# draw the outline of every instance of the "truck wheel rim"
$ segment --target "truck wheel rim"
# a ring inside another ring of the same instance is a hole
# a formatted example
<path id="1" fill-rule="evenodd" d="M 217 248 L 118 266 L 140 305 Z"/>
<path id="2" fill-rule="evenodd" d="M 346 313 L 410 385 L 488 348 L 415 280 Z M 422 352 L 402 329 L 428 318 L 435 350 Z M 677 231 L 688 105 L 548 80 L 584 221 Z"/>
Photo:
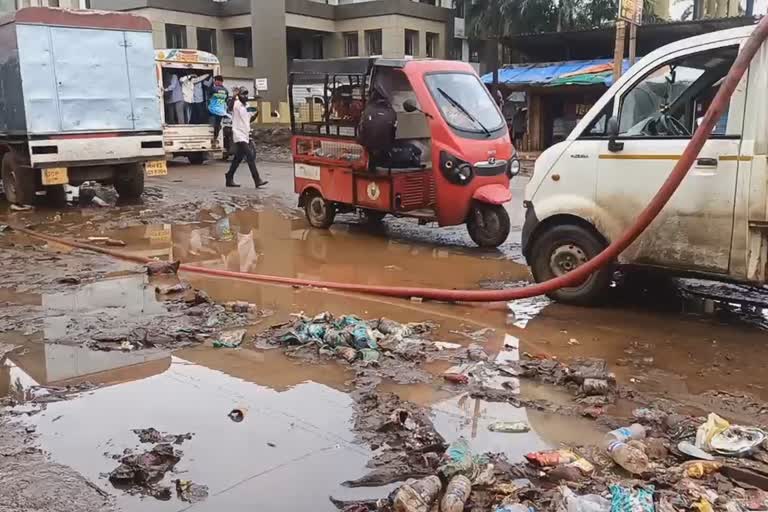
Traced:
<path id="1" fill-rule="evenodd" d="M 550 258 L 550 267 L 554 275 L 558 277 L 564 275 L 587 262 L 588 258 L 584 250 L 574 244 L 566 244 L 558 247 L 554 250 Z"/>

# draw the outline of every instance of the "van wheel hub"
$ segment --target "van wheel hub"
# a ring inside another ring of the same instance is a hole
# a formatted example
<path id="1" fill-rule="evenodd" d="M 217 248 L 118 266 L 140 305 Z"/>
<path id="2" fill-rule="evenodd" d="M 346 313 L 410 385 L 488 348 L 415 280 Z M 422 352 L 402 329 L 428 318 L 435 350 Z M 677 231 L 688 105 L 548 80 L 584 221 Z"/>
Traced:
<path id="1" fill-rule="evenodd" d="M 558 277 L 564 275 L 587 262 L 588 258 L 583 249 L 573 244 L 558 246 L 553 252 L 550 259 L 550 266 L 554 275 Z"/>

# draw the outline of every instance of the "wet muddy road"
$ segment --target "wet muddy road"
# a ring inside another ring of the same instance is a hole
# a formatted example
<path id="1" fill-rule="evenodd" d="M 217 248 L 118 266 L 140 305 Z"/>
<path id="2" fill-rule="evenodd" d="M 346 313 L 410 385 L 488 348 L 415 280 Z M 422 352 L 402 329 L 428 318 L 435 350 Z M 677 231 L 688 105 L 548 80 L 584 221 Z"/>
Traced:
<path id="1" fill-rule="evenodd" d="M 523 353 L 559 358 L 595 357 L 605 359 L 620 383 L 636 392 L 613 408 L 617 417 L 627 416 L 635 404 L 665 399 L 696 413 L 713 411 L 749 424 L 766 424 L 768 387 L 765 308 L 743 308 L 687 296 L 616 296 L 605 309 L 573 308 L 538 299 L 513 303 L 469 306 L 413 302 L 319 290 L 299 289 L 181 274 L 179 278 L 204 291 L 216 303 L 243 301 L 257 305 L 261 314 L 248 322 L 246 341 L 240 349 L 217 349 L 180 334 L 207 328 L 154 291 L 156 286 L 175 282 L 175 278 L 147 277 L 138 266 L 30 240 L 9 230 L 0 233 L 5 268 L 0 289 L 0 347 L 17 346 L 0 363 L 0 395 L 22 401 L 41 386 L 96 385 L 94 389 L 51 403 L 34 415 L 23 415 L 24 405 L 0 416 L 8 453 L 39 447 L 51 462 L 29 461 L 28 468 L 49 464 L 50 478 L 31 480 L 42 496 L 24 498 L 42 510 L 70 510 L 54 500 L 57 487 L 82 488 L 79 509 L 162 510 L 335 510 L 327 496 L 349 499 L 385 496 L 393 487 L 345 489 L 340 483 L 363 476 L 373 448 L 357 441 L 352 419 L 355 370 L 337 361 L 289 359 L 281 350 L 255 349 L 252 336 L 301 312 L 312 315 L 325 311 L 406 322 L 432 321 L 439 325 L 433 338 L 466 346 L 479 341 L 490 355 L 516 359 Z M 150 195 L 142 204 L 12 212 L 0 202 L 0 224 L 19 224 L 74 239 L 104 237 L 124 242 L 127 253 L 237 271 L 356 283 L 463 288 L 511 284 L 530 279 L 519 253 L 520 212 L 512 205 L 515 231 L 499 252 L 474 249 L 462 228 L 440 230 L 394 219 L 373 230 L 344 215 L 329 232 L 311 230 L 294 206 L 290 166 L 261 164 L 271 183 L 269 191 L 222 189 L 222 165 L 174 166 L 168 179 L 149 182 Z M 463 434 L 477 452 L 505 452 L 512 461 L 535 449 L 596 442 L 607 428 L 591 420 L 473 399 L 439 377 L 454 363 L 437 359 L 423 366 L 435 379 L 414 383 L 386 379 L 380 387 L 431 410 L 435 427 L 450 442 Z M 161 483 L 183 478 L 208 487 L 209 497 L 197 503 L 137 496 L 114 488 L 106 477 L 124 450 L 145 450 L 132 430 L 150 427 L 162 432 L 194 434 L 181 447 L 182 459 Z M 137 350 L 95 350 L 90 342 L 105 343 L 104 329 L 132 334 L 148 326 L 153 337 L 163 330 L 173 333 L 175 344 Z M 520 397 L 567 404 L 571 395 L 553 387 L 521 381 Z M 531 432 L 513 435 L 488 432 L 493 421 L 528 421 Z M 0 463 L 0 471 L 14 483 L 14 467 Z M 227 417 L 234 408 L 245 412 L 241 423 Z M 31 481 L 17 467 L 17 481 Z M 522 183 L 513 192 L 520 199 Z"/>

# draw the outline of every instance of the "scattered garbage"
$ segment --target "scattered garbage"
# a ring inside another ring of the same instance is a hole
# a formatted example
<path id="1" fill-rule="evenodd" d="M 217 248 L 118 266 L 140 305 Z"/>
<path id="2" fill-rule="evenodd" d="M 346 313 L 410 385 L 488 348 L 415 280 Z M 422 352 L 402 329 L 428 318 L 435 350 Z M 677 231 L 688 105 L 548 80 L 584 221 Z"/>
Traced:
<path id="1" fill-rule="evenodd" d="M 488 429 L 493 432 L 508 433 L 525 433 L 530 431 L 530 427 L 527 423 L 523 422 L 496 422 L 489 425 Z"/>
<path id="2" fill-rule="evenodd" d="M 439 349 L 431 342 L 426 342 L 421 337 L 431 332 L 433 326 L 426 323 L 416 323 L 402 324 L 386 318 L 365 320 L 355 315 L 345 315 L 337 317 L 327 312 L 310 317 L 302 314 L 293 315 L 295 319 L 288 323 L 275 326 L 259 336 L 269 344 L 300 348 L 315 348 L 319 354 L 332 355 L 351 364 L 359 361 L 366 365 L 377 365 L 383 361 L 385 355 L 404 360 L 419 360 L 424 358 L 427 351 L 447 350 L 445 344 Z"/>
<path id="3" fill-rule="evenodd" d="M 160 432 L 152 427 L 144 429 L 134 429 L 133 432 L 138 436 L 141 443 L 149 443 L 153 444 L 162 443 L 180 445 L 185 441 L 192 439 L 193 434 L 189 433 L 181 434 L 167 434 Z"/>
<path id="4" fill-rule="evenodd" d="M 203 485 L 197 484 L 189 480 L 182 480 L 176 479 L 174 482 L 178 499 L 185 502 L 192 503 L 196 503 L 204 500 L 208 497 L 209 493 L 208 487 Z"/>
<path id="5" fill-rule="evenodd" d="M 635 488 L 626 487 L 619 485 L 611 485 L 610 490 L 612 498 L 611 503 L 611 512 L 654 512 L 654 503 L 653 499 L 654 487 L 643 488 L 645 487 Z"/>
<path id="6" fill-rule="evenodd" d="M 715 436 L 724 432 L 730 427 L 729 422 L 714 413 L 710 413 L 707 418 L 707 421 L 698 428 L 696 435 L 696 441 L 695 446 L 708 452 L 712 451 L 711 441 Z"/>
<path id="7" fill-rule="evenodd" d="M 684 465 L 684 475 L 690 478 L 699 479 L 716 472 L 720 470 L 722 466 L 720 463 L 712 461 L 694 461 Z"/>
<path id="8" fill-rule="evenodd" d="M 736 426 L 731 426 L 724 431 L 715 435 L 709 440 L 709 444 L 714 451 L 719 454 L 732 457 L 738 457 L 746 455 L 758 448 L 766 439 L 765 433 L 761 429 Z"/>
<path id="9" fill-rule="evenodd" d="M 565 449 L 560 450 L 544 451 L 526 454 L 525 457 L 530 463 L 540 467 L 552 467 L 575 462 L 580 457 L 573 452 L 573 451 Z"/>
<path id="10" fill-rule="evenodd" d="M 224 304 L 225 310 L 237 313 L 250 313 L 258 311 L 258 307 L 254 304 L 242 301 L 238 301 L 234 302 L 228 302 Z"/>
<path id="11" fill-rule="evenodd" d="M 240 347 L 245 337 L 246 333 L 245 328 L 240 330 L 225 332 L 221 333 L 213 343 L 213 348 L 231 348 L 231 349 Z"/>
<path id="12" fill-rule="evenodd" d="M 149 495 L 161 500 L 168 500 L 171 496 L 170 488 L 158 485 L 167 472 L 171 471 L 180 460 L 182 454 L 174 449 L 172 445 L 165 443 L 158 444 L 150 450 L 139 454 L 128 454 L 120 459 L 120 465 L 109 474 L 109 480 L 115 487 L 131 492 Z"/>
<path id="13" fill-rule="evenodd" d="M 687 441 L 681 441 L 677 446 L 678 450 L 684 454 L 696 459 L 699 459 L 709 461 L 714 460 L 714 457 L 710 454 L 699 448 Z"/>
<path id="14" fill-rule="evenodd" d="M 594 494 L 578 496 L 572 490 L 566 486 L 561 486 L 559 489 L 565 503 L 567 512 L 609 512 L 611 509 L 611 501 L 599 495 Z"/>

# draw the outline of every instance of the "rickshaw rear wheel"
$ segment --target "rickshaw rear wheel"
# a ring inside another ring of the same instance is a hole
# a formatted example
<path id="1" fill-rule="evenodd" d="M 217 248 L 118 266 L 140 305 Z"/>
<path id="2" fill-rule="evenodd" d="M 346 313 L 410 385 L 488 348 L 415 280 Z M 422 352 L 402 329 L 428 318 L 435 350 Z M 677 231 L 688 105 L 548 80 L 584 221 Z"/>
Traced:
<path id="1" fill-rule="evenodd" d="M 511 228 L 510 217 L 502 205 L 493 205 L 482 203 L 476 203 L 471 208 L 467 222 L 467 226 L 468 232 L 471 238 L 479 247 L 488 248 L 494 248 L 499 246 L 505 242 L 509 235 Z"/>
<path id="2" fill-rule="evenodd" d="M 324 199 L 322 195 L 318 192 L 313 190 L 307 193 L 304 203 L 306 217 L 309 223 L 313 227 L 323 229 L 327 229 L 333 224 L 336 213 L 336 209 L 334 204 Z"/>

